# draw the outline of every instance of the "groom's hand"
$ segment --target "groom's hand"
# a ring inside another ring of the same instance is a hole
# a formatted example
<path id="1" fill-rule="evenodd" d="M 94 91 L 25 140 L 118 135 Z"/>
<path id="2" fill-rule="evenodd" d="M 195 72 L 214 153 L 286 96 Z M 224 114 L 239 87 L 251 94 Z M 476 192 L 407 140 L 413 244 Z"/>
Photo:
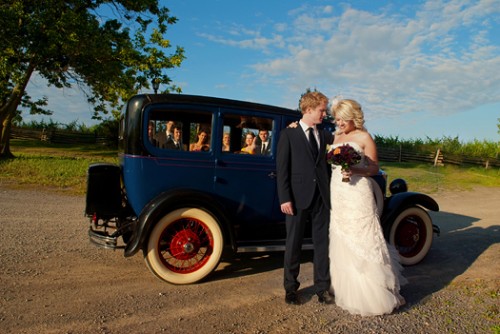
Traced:
<path id="1" fill-rule="evenodd" d="M 284 214 L 289 215 L 294 215 L 292 202 L 287 202 L 282 204 L 281 205 L 281 210 Z"/>

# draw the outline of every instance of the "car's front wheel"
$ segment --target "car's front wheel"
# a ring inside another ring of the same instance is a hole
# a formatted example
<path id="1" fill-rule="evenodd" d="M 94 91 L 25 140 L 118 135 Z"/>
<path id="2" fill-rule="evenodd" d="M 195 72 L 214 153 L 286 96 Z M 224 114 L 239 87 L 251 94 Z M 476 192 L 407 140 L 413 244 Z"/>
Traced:
<path id="1" fill-rule="evenodd" d="M 390 231 L 389 242 L 396 247 L 400 255 L 400 260 L 403 265 L 413 265 L 421 261 L 426 255 L 431 247 L 433 236 L 433 230 L 432 221 L 428 213 L 423 209 L 419 207 L 410 207 L 405 209 L 397 216 L 392 225 Z"/>
<path id="2" fill-rule="evenodd" d="M 145 258 L 148 268 L 158 277 L 170 283 L 177 284 L 188 284 L 196 282 L 206 277 L 216 268 L 220 260 L 223 248 L 223 234 L 217 221 L 209 212 L 196 208 L 181 208 L 169 213 L 160 219 L 150 234 L 145 253 Z"/>

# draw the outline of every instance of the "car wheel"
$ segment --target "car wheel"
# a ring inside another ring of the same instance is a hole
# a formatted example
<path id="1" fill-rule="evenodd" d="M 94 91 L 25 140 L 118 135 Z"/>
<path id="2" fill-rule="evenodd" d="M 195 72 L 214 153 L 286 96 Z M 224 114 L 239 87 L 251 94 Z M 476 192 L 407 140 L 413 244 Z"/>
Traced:
<path id="1" fill-rule="evenodd" d="M 402 211 L 396 218 L 390 229 L 390 233 L 389 242 L 396 247 L 400 255 L 400 260 L 403 265 L 413 265 L 419 262 L 425 257 L 429 250 L 432 243 L 433 235 L 433 231 L 432 220 L 426 211 L 419 207 L 410 207 Z"/>
<path id="2" fill-rule="evenodd" d="M 223 235 L 219 225 L 212 215 L 203 210 L 195 208 L 182 208 L 174 211 L 161 218 L 151 231 L 145 252 L 145 258 L 148 268 L 159 278 L 173 284 L 188 284 L 196 282 L 206 277 L 216 268 L 220 260 L 223 248 Z"/>

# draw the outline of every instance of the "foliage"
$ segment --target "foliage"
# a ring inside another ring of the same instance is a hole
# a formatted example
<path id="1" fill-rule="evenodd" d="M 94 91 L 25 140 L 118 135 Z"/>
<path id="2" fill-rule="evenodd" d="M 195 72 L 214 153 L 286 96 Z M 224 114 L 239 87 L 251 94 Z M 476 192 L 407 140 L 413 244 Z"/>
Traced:
<path id="1" fill-rule="evenodd" d="M 420 139 L 409 139 L 403 140 L 393 136 L 383 137 L 375 134 L 374 138 L 376 145 L 382 147 L 399 147 L 413 151 L 428 152 L 434 152 L 438 149 L 445 153 L 453 155 L 463 155 L 471 157 L 483 157 L 498 158 L 500 150 L 500 143 L 486 140 L 480 141 L 475 139 L 475 140 L 468 142 L 462 142 L 456 137 L 443 137 L 440 139 L 432 139 L 428 137 L 424 140 Z"/>
<path id="2" fill-rule="evenodd" d="M 52 114 L 46 108 L 47 98 L 33 101 L 25 89 L 33 73 L 37 73 L 57 88 L 77 86 L 82 89 L 89 103 L 94 106 L 93 118 L 100 119 L 110 111 L 117 114 L 121 104 L 143 88 L 150 89 L 151 79 L 155 78 L 163 84 L 166 91 L 181 91 L 171 81 L 165 70 L 179 66 L 184 58 L 184 50 L 179 47 L 169 56 L 164 51 L 171 47 L 170 41 L 164 38 L 168 25 L 175 24 L 177 19 L 169 15 L 169 9 L 158 6 L 159 0 L 131 1 L 127 0 L 71 1 L 48 0 L 41 1 L 7 0 L 0 5 L 0 16 L 2 20 L 0 59 L 0 156 L 10 156 L 9 141 L 10 128 L 13 120 L 20 120 L 21 114 L 19 107 L 27 108 L 30 113 Z"/>
<path id="3" fill-rule="evenodd" d="M 119 121 L 111 118 L 107 118 L 100 123 L 89 127 L 84 123 L 78 123 L 74 121 L 68 124 L 64 124 L 56 122 L 51 119 L 50 118 L 48 122 L 31 120 L 30 122 L 19 122 L 21 123 L 14 122 L 14 125 L 20 128 L 34 130 L 43 130 L 47 131 L 54 130 L 62 130 L 70 132 L 85 134 L 94 134 L 96 133 L 102 136 L 113 138 L 118 138 Z"/>
<path id="4" fill-rule="evenodd" d="M 47 121 L 42 120 L 40 121 L 30 120 L 29 122 L 19 121 L 14 121 L 13 124 L 14 126 L 25 129 L 38 130 L 64 130 L 73 132 L 86 133 L 92 133 L 94 132 L 93 128 L 97 126 L 89 127 L 83 122 L 79 123 L 76 120 L 68 124 L 63 124 L 50 119 Z"/>

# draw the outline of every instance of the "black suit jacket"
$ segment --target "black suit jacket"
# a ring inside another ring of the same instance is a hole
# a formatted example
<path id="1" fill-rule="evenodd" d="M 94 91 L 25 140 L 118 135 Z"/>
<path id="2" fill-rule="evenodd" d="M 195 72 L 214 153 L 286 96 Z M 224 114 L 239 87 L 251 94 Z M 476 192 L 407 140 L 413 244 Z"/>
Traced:
<path id="1" fill-rule="evenodd" d="M 179 147 L 177 148 L 173 140 L 172 139 L 168 139 L 165 145 L 164 144 L 164 148 L 168 149 L 179 150 L 183 150 L 182 145 L 183 144 L 179 143 Z"/>
<path id="2" fill-rule="evenodd" d="M 255 154 L 260 155 L 270 155 L 271 153 L 271 148 L 272 144 L 270 139 L 267 143 L 267 145 L 265 150 L 262 154 L 262 142 L 261 142 L 255 146 Z"/>
<path id="3" fill-rule="evenodd" d="M 325 205 L 329 209 L 331 208 L 330 199 L 330 175 L 328 170 L 330 167 L 326 161 L 326 145 L 331 143 L 333 137 L 332 133 L 325 130 L 319 130 L 320 147 L 318 157 L 314 161 L 312 150 L 303 129 L 299 126 L 295 128 L 286 128 L 281 132 L 278 144 L 277 153 L 277 184 L 280 203 L 292 202 L 295 208 L 300 209 L 307 209 L 311 204 L 313 200 L 318 200 L 314 197 L 317 186 Z"/>

